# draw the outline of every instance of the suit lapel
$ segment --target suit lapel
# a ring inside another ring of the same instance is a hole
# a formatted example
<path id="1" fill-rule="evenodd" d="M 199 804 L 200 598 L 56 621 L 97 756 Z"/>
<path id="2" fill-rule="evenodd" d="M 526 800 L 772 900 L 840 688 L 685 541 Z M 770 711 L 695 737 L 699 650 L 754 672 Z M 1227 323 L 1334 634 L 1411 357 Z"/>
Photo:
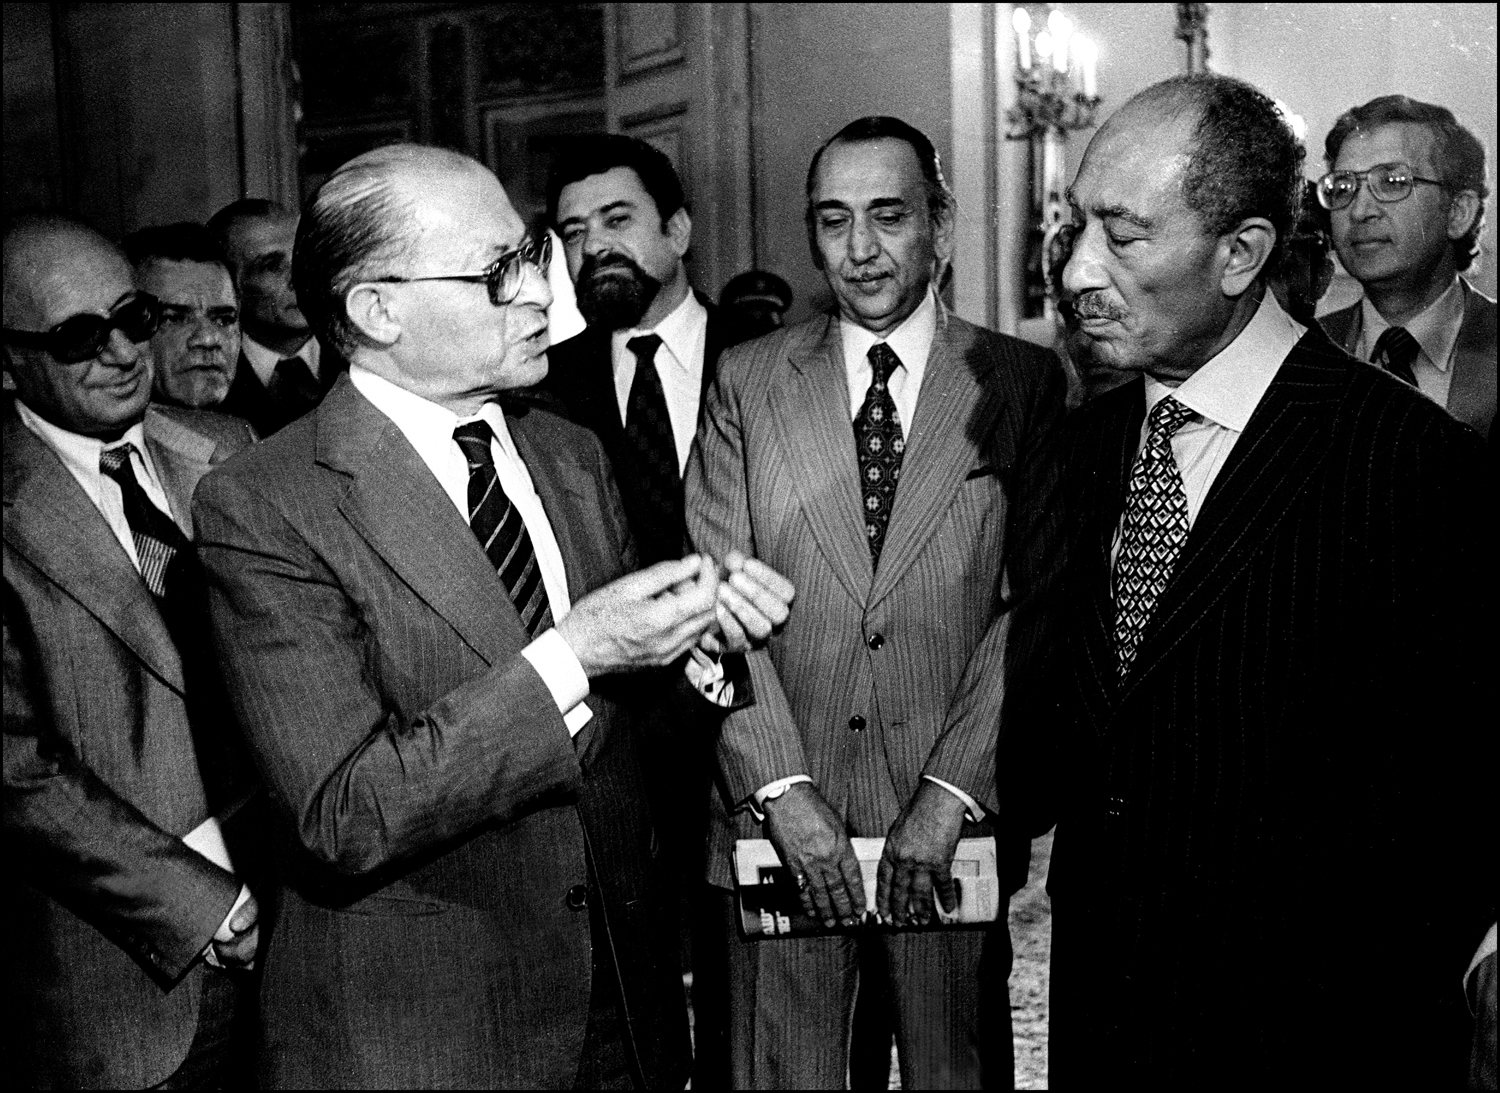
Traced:
<path id="1" fill-rule="evenodd" d="M 317 458 L 321 464 L 352 477 L 351 487 L 340 504 L 340 511 L 367 543 L 432 610 L 442 617 L 483 660 L 492 665 L 526 644 L 527 638 L 516 612 L 483 551 L 453 503 L 397 426 L 365 399 L 348 380 L 338 382 L 317 412 Z"/>
<path id="2" fill-rule="evenodd" d="M 992 418 L 999 395 L 996 384 L 984 385 L 966 361 L 972 339 L 967 330 L 940 311 L 939 326 L 931 348 L 913 421 L 908 429 L 900 477 L 886 538 L 870 597 L 871 607 L 889 594 L 917 558 L 942 521 L 977 456 L 978 446 L 972 434 L 974 424 Z"/>
<path id="3" fill-rule="evenodd" d="M 1487 437 L 1489 425 L 1487 418 L 1493 411 L 1496 401 L 1497 377 L 1495 352 L 1496 340 L 1496 305 L 1463 281 L 1465 308 L 1461 327 L 1453 358 L 1453 369 L 1446 407 L 1452 416 L 1474 427 Z"/>
<path id="4" fill-rule="evenodd" d="M 599 527 L 603 521 L 597 480 L 576 460 L 571 452 L 546 443 L 544 437 L 538 437 L 528 410 L 513 414 L 507 410 L 507 424 L 548 518 L 548 522 L 561 553 L 568 582 L 569 598 L 574 602 L 616 574 L 619 569 L 619 558 L 609 556 L 600 536 L 585 534 L 585 530 Z"/>
<path id="5" fill-rule="evenodd" d="M 191 498 L 200 480 L 212 468 L 212 459 L 217 447 L 214 441 L 195 432 L 153 409 L 148 410 L 143 426 L 147 446 L 169 502 L 174 520 L 185 535 L 192 539 Z"/>
<path id="6" fill-rule="evenodd" d="M 770 398 L 777 434 L 787 454 L 797 497 L 819 547 L 839 580 L 856 601 L 864 603 L 871 585 L 872 568 L 863 520 L 848 390 L 835 319 L 829 318 L 821 333 L 790 349 L 784 383 L 773 377 Z"/>
<path id="7" fill-rule="evenodd" d="M 51 449 L 26 428 L 12 409 L 5 413 L 4 537 L 19 552 L 102 623 L 160 679 L 181 695 L 185 690 L 181 659 L 153 598 L 101 514 Z"/>
<path id="8" fill-rule="evenodd" d="M 1125 687 L 1127 695 L 1201 621 L 1276 530 L 1314 476 L 1328 449 L 1330 413 L 1345 389 L 1348 365 L 1320 331 L 1310 331 L 1296 346 L 1268 388 L 1206 498 L 1174 572 L 1154 612 Z"/>

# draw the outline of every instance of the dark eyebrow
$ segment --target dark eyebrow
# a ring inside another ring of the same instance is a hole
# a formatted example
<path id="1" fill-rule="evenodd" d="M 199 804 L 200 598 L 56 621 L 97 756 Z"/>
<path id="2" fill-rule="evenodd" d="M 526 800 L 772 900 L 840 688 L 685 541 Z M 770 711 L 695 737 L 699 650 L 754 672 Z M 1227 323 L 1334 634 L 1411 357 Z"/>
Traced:
<path id="1" fill-rule="evenodd" d="M 1065 198 L 1070 208 L 1076 212 L 1090 212 L 1099 219 L 1122 220 L 1143 230 L 1152 230 L 1156 224 L 1153 220 L 1122 205 L 1112 205 L 1096 206 L 1086 211 L 1080 203 L 1070 185 L 1065 191 Z"/>
<path id="2" fill-rule="evenodd" d="M 233 315 L 237 314 L 238 308 L 233 305 L 218 305 L 207 309 L 207 313 L 211 315 Z"/>

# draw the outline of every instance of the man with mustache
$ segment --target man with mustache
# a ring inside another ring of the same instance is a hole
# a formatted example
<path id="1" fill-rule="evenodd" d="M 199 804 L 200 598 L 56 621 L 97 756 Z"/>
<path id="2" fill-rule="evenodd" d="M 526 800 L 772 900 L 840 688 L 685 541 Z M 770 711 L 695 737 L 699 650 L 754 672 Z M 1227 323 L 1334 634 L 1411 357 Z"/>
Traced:
<path id="1" fill-rule="evenodd" d="M 1285 313 L 1265 283 L 1299 211 L 1304 150 L 1274 102 L 1254 87 L 1221 75 L 1190 75 L 1155 84 L 1128 102 L 1093 136 L 1069 193 L 1075 242 L 1062 279 L 1095 360 L 1134 379 L 1085 403 L 1069 421 L 1067 573 L 1059 616 L 1066 631 L 1056 677 L 1055 842 L 1048 885 L 1054 914 L 1048 1075 L 1054 1088 L 1266 1088 L 1291 1076 L 1310 1087 L 1458 1087 L 1469 1051 L 1463 970 L 1494 915 L 1495 882 L 1478 834 L 1490 830 L 1495 735 L 1481 713 L 1492 705 L 1494 580 L 1487 466 L 1481 439 L 1407 384 L 1360 363 Z"/>
<path id="2" fill-rule="evenodd" d="M 1364 299 L 1321 320 L 1329 336 L 1351 353 L 1399 376 L 1488 438 L 1496 411 L 1497 302 L 1479 293 L 1463 275 L 1478 259 L 1488 193 L 1484 146 L 1447 108 L 1391 94 L 1351 109 L 1339 118 L 1324 143 L 1329 171 L 1318 184 L 1319 199 L 1330 212 L 1334 245 L 1345 269 L 1363 285 Z"/>
<path id="3" fill-rule="evenodd" d="M 128 236 L 121 244 L 136 271 L 138 283 L 161 302 L 161 325 L 150 343 L 155 367 L 152 401 L 174 420 L 217 437 L 227 428 L 247 441 L 256 437 L 248 422 L 218 413 L 233 380 L 240 349 L 238 301 L 227 264 L 212 234 L 200 225 L 186 222 L 143 229 Z"/>
<path id="4" fill-rule="evenodd" d="M 1006 978 L 1012 954 L 1004 921 L 990 931 L 911 932 L 954 903 L 953 855 L 960 836 L 995 834 L 1007 893 L 1025 881 L 1028 843 L 1012 826 L 1010 789 L 997 790 L 997 759 L 1028 670 L 1037 614 L 1060 561 L 1052 440 L 1063 410 L 1064 379 L 1053 354 L 966 323 L 943 309 L 934 287 L 953 250 L 954 203 L 931 140 L 898 118 L 870 117 L 852 122 L 817 150 L 807 174 L 807 227 L 813 260 L 825 275 L 837 308 L 726 352 L 708 400 L 687 482 L 687 526 L 699 550 L 755 550 L 798 583 L 799 610 L 766 650 L 747 655 L 757 706 L 726 718 L 717 753 L 725 793 L 714 797 L 708 877 L 717 888 L 732 987 L 730 1042 L 733 1088 L 844 1088 L 856 997 L 885 986 L 905 1089 L 1008 1087 L 1014 1082 Z M 827 931 L 819 936 L 749 942 L 738 938 L 729 858 L 735 839 L 769 838 L 796 880 L 806 912 Z M 874 904 L 868 904 L 850 837 L 886 838 Z M 860 929 L 865 912 L 875 912 L 888 929 Z M 999 784 L 1015 781 L 1007 762 Z"/>

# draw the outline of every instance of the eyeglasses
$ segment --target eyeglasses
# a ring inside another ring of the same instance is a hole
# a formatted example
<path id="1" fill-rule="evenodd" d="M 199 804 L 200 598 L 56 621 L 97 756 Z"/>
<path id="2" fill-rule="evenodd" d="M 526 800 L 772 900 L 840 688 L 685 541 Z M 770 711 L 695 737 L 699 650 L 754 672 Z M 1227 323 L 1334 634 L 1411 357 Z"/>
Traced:
<path id="1" fill-rule="evenodd" d="M 1365 171 L 1333 171 L 1326 174 L 1319 180 L 1317 187 L 1318 202 L 1326 209 L 1335 210 L 1346 208 L 1355 201 L 1362 183 L 1367 180 L 1370 193 L 1379 203 L 1397 203 L 1409 197 L 1413 191 L 1415 183 L 1425 183 L 1442 187 L 1446 184 L 1439 180 L 1416 176 L 1406 163 L 1395 162 L 1375 166 Z"/>
<path id="2" fill-rule="evenodd" d="M 161 321 L 161 305 L 156 296 L 139 291 L 119 305 L 107 316 L 84 313 L 71 316 L 43 332 L 3 328 L 3 336 L 6 342 L 26 348 L 45 351 L 61 364 L 75 364 L 98 357 L 108 346 L 113 329 L 120 329 L 130 341 L 138 344 L 148 340 L 158 331 Z"/>
<path id="3" fill-rule="evenodd" d="M 408 277 L 391 276 L 367 279 L 373 283 L 411 283 L 433 281 L 455 281 L 486 284 L 491 303 L 496 306 L 509 305 L 519 296 L 523 285 L 526 265 L 533 266 L 546 276 L 552 255 L 551 235 L 544 233 L 535 237 L 525 239 L 519 247 L 502 254 L 481 273 Z"/>

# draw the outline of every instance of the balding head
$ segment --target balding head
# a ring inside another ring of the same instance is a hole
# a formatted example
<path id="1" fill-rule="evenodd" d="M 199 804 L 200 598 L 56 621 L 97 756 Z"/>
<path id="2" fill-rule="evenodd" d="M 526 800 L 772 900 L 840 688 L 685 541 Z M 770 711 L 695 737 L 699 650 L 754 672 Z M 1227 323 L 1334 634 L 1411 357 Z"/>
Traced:
<path id="1" fill-rule="evenodd" d="M 0 247 L 3 252 L 3 318 L 6 329 L 40 334 L 76 315 L 109 316 L 136 291 L 133 272 L 121 251 L 91 227 L 59 214 L 35 214 L 19 217 L 7 226 Z M 151 393 L 151 360 L 146 341 L 133 343 L 116 327 L 97 357 L 77 363 L 61 363 L 45 349 L 23 347 L 7 339 L 5 357 L 21 400 L 43 417 L 61 427 L 85 435 L 115 435 L 141 419 Z"/>

